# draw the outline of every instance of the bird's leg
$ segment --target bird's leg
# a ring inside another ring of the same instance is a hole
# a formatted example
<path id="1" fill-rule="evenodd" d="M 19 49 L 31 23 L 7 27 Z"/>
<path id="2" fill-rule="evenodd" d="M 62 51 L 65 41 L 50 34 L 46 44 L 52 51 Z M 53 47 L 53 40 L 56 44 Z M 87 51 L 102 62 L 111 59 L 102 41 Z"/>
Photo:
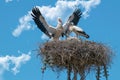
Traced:
<path id="1" fill-rule="evenodd" d="M 74 76 L 72 80 L 77 80 L 77 71 L 78 70 L 74 69 Z"/>
<path id="2" fill-rule="evenodd" d="M 70 33 L 69 31 L 66 35 L 66 38 L 69 39 L 70 37 L 69 33 L 70 35 Z"/>
<path id="3" fill-rule="evenodd" d="M 67 76 L 67 80 L 71 80 L 71 70 L 72 70 L 70 66 L 70 64 L 68 65 Z"/>
<path id="4" fill-rule="evenodd" d="M 79 35 L 80 34 L 76 33 L 76 36 L 79 40 Z"/>

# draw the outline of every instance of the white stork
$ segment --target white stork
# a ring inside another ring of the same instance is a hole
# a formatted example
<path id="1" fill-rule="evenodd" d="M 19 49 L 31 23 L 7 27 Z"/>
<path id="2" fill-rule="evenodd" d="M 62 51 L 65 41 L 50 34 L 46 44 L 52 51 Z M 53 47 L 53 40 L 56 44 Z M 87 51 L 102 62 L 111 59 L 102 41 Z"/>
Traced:
<path id="1" fill-rule="evenodd" d="M 76 34 L 77 38 L 80 36 L 85 36 L 83 37 L 89 38 L 89 35 L 84 32 L 86 31 L 83 31 L 83 29 L 79 27 L 76 26 L 78 23 L 81 17 L 82 13 L 80 9 L 76 9 L 72 14 L 71 16 L 70 14 L 70 16 L 65 24 L 63 25 L 64 29 L 64 35 L 65 33 L 66 37 L 69 37 L 70 33 L 73 32 Z"/>
<path id="2" fill-rule="evenodd" d="M 84 32 L 86 31 L 83 31 L 83 29 L 77 26 L 76 26 L 71 22 L 69 26 L 68 25 L 69 29 L 68 35 L 69 34 L 71 34 L 69 32 L 74 32 L 75 33 L 77 38 L 79 38 L 79 36 L 83 36 L 87 38 L 89 38 L 89 35 Z"/>
<path id="3" fill-rule="evenodd" d="M 39 29 L 44 33 L 50 38 L 53 38 L 53 40 L 59 40 L 59 37 L 62 36 L 63 30 L 62 24 L 63 26 L 63 24 L 61 19 L 59 17 L 58 19 L 58 23 L 56 28 L 55 28 L 50 25 L 48 25 L 48 24 L 42 15 L 39 9 L 40 8 L 34 7 L 32 10 L 31 16 L 32 14 L 33 18 L 33 19 Z"/>

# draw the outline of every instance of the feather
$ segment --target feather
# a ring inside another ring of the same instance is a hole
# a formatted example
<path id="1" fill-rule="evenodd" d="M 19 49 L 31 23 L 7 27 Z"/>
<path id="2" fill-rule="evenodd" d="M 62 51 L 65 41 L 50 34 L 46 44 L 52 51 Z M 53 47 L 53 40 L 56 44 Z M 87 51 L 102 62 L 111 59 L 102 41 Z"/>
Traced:
<path id="1" fill-rule="evenodd" d="M 55 28 L 48 24 L 45 19 L 42 15 L 39 9 L 40 8 L 35 7 L 32 9 L 32 13 L 31 14 L 35 23 L 36 23 L 37 27 L 50 38 L 53 37 L 54 40 L 59 40 L 59 37 L 62 36 L 62 31 L 63 33 L 62 28 L 63 30 L 62 24 L 62 20 L 59 19 L 59 20 L 57 28 Z"/>
<path id="2" fill-rule="evenodd" d="M 51 36 L 47 30 L 44 26 L 44 25 L 39 18 L 41 16 L 42 16 L 38 8 L 36 7 L 35 6 L 32 10 L 31 16 L 32 15 L 34 21 L 39 29 L 43 32 L 50 38 L 51 38 Z"/>

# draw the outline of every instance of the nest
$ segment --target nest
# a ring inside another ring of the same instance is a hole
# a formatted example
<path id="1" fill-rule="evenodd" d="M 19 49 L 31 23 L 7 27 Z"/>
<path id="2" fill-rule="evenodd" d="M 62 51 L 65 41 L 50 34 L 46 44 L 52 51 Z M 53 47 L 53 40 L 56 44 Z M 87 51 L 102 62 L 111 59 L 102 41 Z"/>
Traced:
<path id="1" fill-rule="evenodd" d="M 106 79 L 107 80 L 108 78 L 108 70 L 107 70 L 110 65 L 112 61 L 112 58 L 113 54 L 110 48 L 107 46 L 101 43 L 97 43 L 92 41 L 81 40 L 75 39 L 68 39 L 70 40 L 56 41 L 52 41 L 44 43 L 41 47 L 40 45 L 40 52 L 39 54 L 41 57 L 45 66 L 41 69 L 44 71 L 46 67 L 51 67 L 53 69 L 59 70 L 61 71 L 65 69 L 67 69 L 67 80 L 71 80 L 71 73 L 73 73 L 73 80 L 77 80 L 77 76 L 79 73 L 80 77 L 80 80 L 85 80 L 86 75 L 90 72 L 93 71 L 97 72 L 96 73 L 96 79 L 99 80 L 100 80 L 100 74 L 102 74 L 101 71 L 102 71 Z"/>

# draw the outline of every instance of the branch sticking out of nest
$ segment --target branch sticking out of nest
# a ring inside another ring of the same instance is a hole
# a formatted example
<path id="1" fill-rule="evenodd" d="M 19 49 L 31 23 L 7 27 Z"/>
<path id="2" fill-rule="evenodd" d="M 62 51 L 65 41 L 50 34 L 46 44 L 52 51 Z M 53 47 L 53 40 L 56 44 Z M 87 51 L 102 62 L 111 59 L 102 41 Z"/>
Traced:
<path id="1" fill-rule="evenodd" d="M 80 74 L 81 78 L 81 80 L 85 80 L 86 73 L 92 71 L 92 70 L 96 70 L 96 79 L 99 80 L 100 80 L 100 76 L 101 70 L 104 70 L 104 73 L 107 80 L 108 75 L 107 70 L 108 67 L 112 61 L 112 57 L 113 55 L 112 51 L 108 47 L 101 43 L 97 43 L 92 41 L 81 40 L 75 39 L 68 39 L 70 40 L 58 41 L 53 41 L 44 43 L 43 46 L 40 46 L 40 53 L 39 53 L 42 58 L 43 61 L 45 65 L 45 66 L 49 67 L 48 66 L 54 69 L 61 69 L 59 70 L 67 69 L 68 76 L 68 80 L 71 80 L 70 77 L 71 72 L 75 73 L 74 74 L 73 80 L 77 80 L 77 74 Z"/>

